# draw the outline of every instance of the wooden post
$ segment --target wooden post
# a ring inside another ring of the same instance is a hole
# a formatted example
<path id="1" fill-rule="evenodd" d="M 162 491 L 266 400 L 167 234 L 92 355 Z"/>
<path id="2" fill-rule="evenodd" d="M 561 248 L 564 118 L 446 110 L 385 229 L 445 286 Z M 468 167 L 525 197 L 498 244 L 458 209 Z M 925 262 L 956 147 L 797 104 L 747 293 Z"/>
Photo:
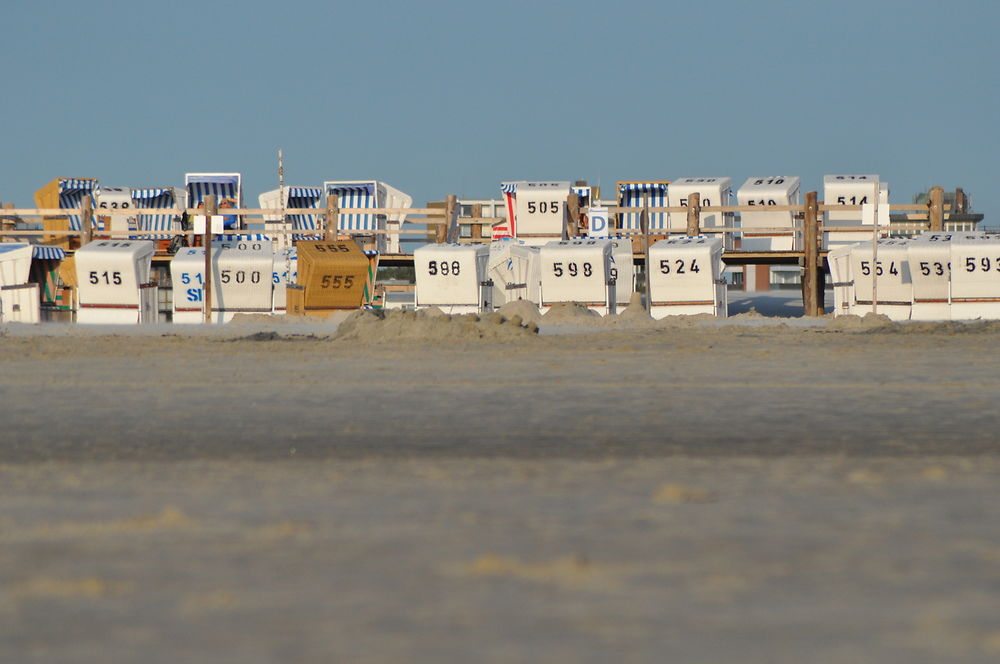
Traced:
<path id="1" fill-rule="evenodd" d="M 700 194 L 696 193 L 691 193 L 688 198 L 687 219 L 687 236 L 696 236 L 700 234 L 700 215 L 701 211 L 700 198 Z"/>
<path id="2" fill-rule="evenodd" d="M 483 238 L 482 231 L 483 227 L 481 222 L 477 222 L 472 224 L 470 228 L 471 238 L 472 242 L 482 242 Z M 472 206 L 471 215 L 474 219 L 481 219 L 483 215 L 483 207 L 480 203 Z"/>
<path id="3" fill-rule="evenodd" d="M 446 197 L 446 218 L 447 224 L 445 227 L 445 236 L 447 242 L 457 242 L 458 238 L 458 214 L 459 210 L 457 200 L 457 195 L 451 194 Z"/>
<path id="4" fill-rule="evenodd" d="M 447 224 L 436 224 L 432 226 L 433 232 L 433 242 L 438 244 L 447 243 Z M 448 218 L 447 201 L 445 201 L 440 204 L 442 208 L 442 217 L 446 222 Z M 429 207 L 436 207 L 429 204 Z"/>
<path id="5" fill-rule="evenodd" d="M 952 207 L 952 212 L 958 214 L 966 214 L 968 211 L 968 201 L 963 189 L 961 188 L 956 188 L 955 193 L 954 205 Z"/>
<path id="6" fill-rule="evenodd" d="M 931 188 L 929 199 L 929 212 L 930 230 L 934 232 L 942 232 L 944 229 L 944 191 L 942 187 L 936 186 Z"/>
<path id="7" fill-rule="evenodd" d="M 564 219 L 564 239 L 568 239 L 580 235 L 580 209 L 579 196 L 575 193 L 571 192 L 567 197 L 566 206 L 566 215 Z"/>
<path id="8" fill-rule="evenodd" d="M 339 212 L 339 197 L 335 194 L 329 194 L 327 197 L 327 204 L 324 223 L 324 230 L 323 237 L 325 241 L 331 241 L 335 239 L 335 234 L 338 226 Z"/>
<path id="9" fill-rule="evenodd" d="M 12 217 L 5 217 L 0 220 L 0 230 L 8 231 L 12 231 L 16 229 L 16 220 Z M 14 209 L 14 203 L 2 203 L 2 209 Z M 0 241 L 4 241 L 1 237 Z"/>
<path id="10" fill-rule="evenodd" d="M 802 277 L 803 307 L 805 316 L 811 317 L 821 315 L 819 311 L 819 300 L 822 296 L 818 289 L 820 280 L 819 275 L 818 215 L 817 192 L 807 192 L 804 213 L 804 240 L 805 244 Z"/>
<path id="11" fill-rule="evenodd" d="M 206 196 L 204 200 L 205 226 L 205 232 L 203 238 L 203 244 L 205 252 L 205 258 L 203 274 L 203 321 L 210 324 L 212 320 L 212 293 L 211 289 L 212 283 L 212 219 L 217 213 L 217 199 L 214 193 Z"/>
<path id="12" fill-rule="evenodd" d="M 92 202 L 90 196 L 84 196 L 81 203 L 81 228 L 80 245 L 83 246 L 91 242 L 92 238 L 93 224 L 93 215 Z"/>
<path id="13" fill-rule="evenodd" d="M 649 193 L 643 193 L 643 208 L 640 212 L 640 229 L 642 233 L 642 240 L 644 267 L 645 291 L 646 289 L 645 308 L 647 313 L 651 312 L 651 307 L 650 262 L 649 251 L 650 247 L 649 226 Z"/>

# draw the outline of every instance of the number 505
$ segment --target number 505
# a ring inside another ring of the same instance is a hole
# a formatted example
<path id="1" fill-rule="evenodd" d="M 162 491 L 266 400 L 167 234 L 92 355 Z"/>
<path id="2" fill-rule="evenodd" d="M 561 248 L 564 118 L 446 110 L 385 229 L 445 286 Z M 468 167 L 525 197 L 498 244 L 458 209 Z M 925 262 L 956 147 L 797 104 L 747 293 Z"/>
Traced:
<path id="1" fill-rule="evenodd" d="M 555 201 L 548 202 L 544 201 L 539 202 L 529 201 L 527 204 L 527 211 L 531 214 L 539 213 L 544 214 L 549 213 L 554 214 L 558 214 L 560 209 L 559 202 Z"/>

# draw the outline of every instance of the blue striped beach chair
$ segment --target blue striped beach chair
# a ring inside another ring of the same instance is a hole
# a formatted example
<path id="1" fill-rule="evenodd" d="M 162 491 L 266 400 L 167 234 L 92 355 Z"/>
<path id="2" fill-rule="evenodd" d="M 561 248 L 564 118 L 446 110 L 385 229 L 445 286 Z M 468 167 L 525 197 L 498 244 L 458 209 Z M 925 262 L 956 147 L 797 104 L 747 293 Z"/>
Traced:
<path id="1" fill-rule="evenodd" d="M 59 180 L 59 209 L 66 209 L 80 208 L 85 197 L 90 196 L 92 207 L 96 207 L 94 193 L 98 186 L 98 179 L 67 179 Z M 79 232 L 82 228 L 81 215 L 71 213 L 68 217 L 70 230 Z"/>
<path id="2" fill-rule="evenodd" d="M 221 204 L 224 200 L 231 200 L 236 208 L 243 208 L 242 182 L 241 173 L 186 173 L 185 178 L 185 187 L 187 191 L 189 207 L 196 208 L 203 202 L 208 195 L 215 195 L 217 202 Z M 240 228 L 239 218 L 226 221 L 226 229 L 230 230 Z"/>
<path id="3" fill-rule="evenodd" d="M 648 195 L 649 207 L 667 207 L 667 189 L 670 181 L 661 180 L 659 181 L 621 181 L 617 183 L 618 197 L 618 206 L 623 207 L 642 207 L 645 195 Z M 636 213 L 621 213 L 621 230 L 640 230 L 640 214 Z M 667 213 L 650 213 L 649 218 L 649 229 L 662 229 L 667 228 Z"/>
<path id="4" fill-rule="evenodd" d="M 323 188 L 307 187 L 287 187 L 286 208 L 320 208 L 323 197 Z M 292 230 L 306 231 L 305 230 L 313 231 L 317 230 L 317 215 L 306 214 L 287 215 L 287 219 L 291 224 Z M 321 236 L 317 234 L 293 234 L 292 241 L 309 240 L 321 240 Z"/>
<path id="5" fill-rule="evenodd" d="M 412 204 L 412 198 L 407 194 L 381 181 L 369 180 L 365 181 L 325 181 L 323 187 L 323 199 L 329 195 L 337 195 L 339 208 L 409 208 Z M 405 219 L 405 214 L 390 215 L 363 213 L 343 213 L 339 215 L 337 229 L 344 231 L 383 231 L 393 227 L 398 227 Z M 399 238 L 397 234 L 387 238 L 386 235 L 373 233 L 376 237 L 376 246 L 380 252 L 399 253 Z"/>
<path id="6" fill-rule="evenodd" d="M 377 182 L 369 182 L 324 182 L 325 195 L 337 195 L 339 208 L 377 208 Z M 363 213 L 341 214 L 338 218 L 337 230 L 362 231 L 367 230 L 372 231 L 384 229 L 385 223 L 385 216 Z"/>
<path id="7" fill-rule="evenodd" d="M 171 208 L 185 207 L 185 202 L 176 200 L 182 197 L 183 192 L 177 192 L 173 187 L 161 188 L 132 189 L 133 206 L 140 209 Z M 169 239 L 173 236 L 169 233 L 180 230 L 179 220 L 172 212 L 163 214 L 137 214 L 136 231 L 159 231 L 159 233 L 132 236 L 137 239 L 150 239 L 154 240 Z"/>
<path id="8" fill-rule="evenodd" d="M 231 234 L 215 234 L 212 240 L 228 244 L 235 243 L 243 243 L 270 242 L 270 238 L 264 233 L 249 233 Z"/>
<path id="9" fill-rule="evenodd" d="M 92 207 L 96 209 L 97 203 L 95 193 L 99 186 L 97 178 L 54 178 L 34 193 L 34 200 L 37 208 L 66 210 L 79 209 L 88 196 Z M 74 213 L 62 215 L 45 216 L 42 221 L 44 229 L 60 232 L 70 231 L 78 233 L 82 230 L 81 215 Z M 43 240 L 45 244 L 61 246 L 66 249 L 73 249 L 80 245 L 80 238 L 61 235 L 46 235 Z"/>
<path id="10" fill-rule="evenodd" d="M 32 245 L 32 258 L 39 260 L 47 260 L 62 261 L 66 256 L 66 252 L 62 248 L 43 245 Z"/>
<path id="11" fill-rule="evenodd" d="M 581 209 L 591 206 L 591 201 L 593 188 L 588 185 L 573 185 L 570 190 L 577 195 Z"/>
<path id="12" fill-rule="evenodd" d="M 323 196 L 323 188 L 315 187 L 287 186 L 279 189 L 270 190 L 257 195 L 260 207 L 266 209 L 311 208 L 319 210 Z M 264 214 L 265 228 L 275 227 L 285 231 L 314 231 L 318 229 L 319 214 Z M 291 235 L 276 234 L 274 239 L 276 251 L 281 251 L 289 247 L 293 242 L 303 240 L 322 240 L 322 235 L 298 233 Z"/>

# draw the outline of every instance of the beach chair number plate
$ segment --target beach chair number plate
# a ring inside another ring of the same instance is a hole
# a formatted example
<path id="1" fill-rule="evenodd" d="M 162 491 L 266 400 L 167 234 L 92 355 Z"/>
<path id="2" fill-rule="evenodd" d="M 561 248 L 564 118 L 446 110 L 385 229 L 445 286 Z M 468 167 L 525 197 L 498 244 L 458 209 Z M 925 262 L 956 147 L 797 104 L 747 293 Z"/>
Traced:
<path id="1" fill-rule="evenodd" d="M 582 275 L 584 277 L 589 277 L 593 276 L 593 265 L 589 262 L 582 263 L 582 267 L 575 262 L 554 262 L 552 265 L 553 276 L 560 277 L 567 275 L 570 277 L 576 277 Z"/>
<path id="2" fill-rule="evenodd" d="M 106 271 L 102 272 L 94 271 L 90 271 L 88 277 L 89 283 L 96 285 L 102 283 L 106 285 L 121 285 L 123 282 L 121 272 L 117 271 L 110 272 Z"/>
<path id="3" fill-rule="evenodd" d="M 688 265 L 684 259 L 675 259 L 672 261 L 669 259 L 661 259 L 659 265 L 660 273 L 664 275 L 673 274 L 699 273 L 701 271 L 696 259 L 691 259 Z"/>
<path id="4" fill-rule="evenodd" d="M 440 275 L 443 276 L 459 276 L 461 269 L 461 265 L 459 261 L 439 261 L 432 260 L 428 262 L 428 274 L 432 276 Z"/>
<path id="5" fill-rule="evenodd" d="M 247 283 L 248 275 L 247 271 L 243 270 L 222 269 L 220 273 L 220 281 L 223 285 L 232 282 L 239 284 Z M 249 283 L 258 285 L 261 281 L 261 272 L 255 270 L 249 272 Z"/>
<path id="6" fill-rule="evenodd" d="M 320 282 L 320 287 L 324 289 L 351 289 L 354 285 L 354 275 L 349 275 L 345 276 L 341 275 L 322 275 Z"/>
<path id="7" fill-rule="evenodd" d="M 559 201 L 527 201 L 527 211 L 531 214 L 559 214 L 560 210 L 560 205 Z"/>

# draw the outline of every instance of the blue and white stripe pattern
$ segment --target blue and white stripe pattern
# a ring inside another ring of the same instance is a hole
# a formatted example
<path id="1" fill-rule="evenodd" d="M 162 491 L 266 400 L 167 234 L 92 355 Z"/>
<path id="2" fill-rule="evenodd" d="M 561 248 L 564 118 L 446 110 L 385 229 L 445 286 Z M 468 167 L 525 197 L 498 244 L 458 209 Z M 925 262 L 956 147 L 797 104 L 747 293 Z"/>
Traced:
<path id="1" fill-rule="evenodd" d="M 321 188 L 303 187 L 289 187 L 287 191 L 287 201 L 286 206 L 290 208 L 319 208 L 323 193 Z M 317 215 L 296 214 L 287 216 L 287 220 L 291 223 L 293 230 L 317 230 Z M 314 235 L 305 235 L 297 234 L 292 236 L 293 241 L 308 240 L 318 240 L 322 238 Z"/>
<path id="2" fill-rule="evenodd" d="M 620 183 L 619 188 L 619 207 L 642 207 L 644 195 L 648 194 L 650 207 L 667 207 L 667 183 L 655 182 L 653 183 Z M 640 213 L 622 213 L 622 229 L 640 230 Z M 667 213 L 650 213 L 649 218 L 649 229 L 661 229 L 666 227 Z"/>
<path id="3" fill-rule="evenodd" d="M 65 251 L 61 248 L 57 247 L 40 245 L 33 245 L 32 250 L 32 258 L 43 260 L 62 260 L 66 255 Z"/>
<path id="4" fill-rule="evenodd" d="M 213 241 L 230 242 L 255 242 L 270 241 L 269 237 L 263 234 L 257 233 L 248 233 L 244 234 L 229 234 L 221 235 L 217 234 L 213 235 Z"/>
<path id="5" fill-rule="evenodd" d="M 507 194 L 516 194 L 517 187 L 517 183 L 501 183 L 500 189 L 502 193 Z"/>
<path id="6" fill-rule="evenodd" d="M 132 189 L 132 196 L 134 208 L 173 208 L 175 204 L 174 192 L 172 188 L 151 188 L 149 189 Z M 174 231 L 174 214 L 139 214 L 137 218 L 137 231 Z M 140 239 L 169 239 L 172 235 L 166 234 L 134 236 Z"/>
<path id="7" fill-rule="evenodd" d="M 579 200 L 579 205 L 582 207 L 588 207 L 590 204 L 592 192 L 592 188 L 589 186 L 572 186 L 571 191 L 577 195 Z"/>
<path id="8" fill-rule="evenodd" d="M 339 196 L 338 204 L 339 208 L 373 208 L 377 207 L 375 182 L 366 183 L 348 184 L 327 183 L 326 194 Z M 338 221 L 338 230 L 362 230 L 373 231 L 385 226 L 385 215 L 357 213 L 355 214 L 340 214 Z"/>
<path id="9" fill-rule="evenodd" d="M 215 195 L 217 204 L 221 207 L 224 200 L 229 199 L 235 204 L 231 207 L 240 207 L 243 203 L 239 174 L 200 174 L 187 174 L 185 178 L 188 197 L 188 207 L 197 208 L 208 195 Z M 239 222 L 238 215 L 226 214 L 224 208 L 219 210 L 224 218 L 224 225 L 226 229 L 237 229 Z"/>
<path id="10" fill-rule="evenodd" d="M 204 201 L 205 197 L 209 195 L 215 195 L 217 203 L 227 198 L 232 199 L 238 205 L 240 199 L 238 181 L 234 178 L 226 181 L 211 180 L 213 181 L 200 181 L 188 182 L 187 187 L 190 207 L 195 208 Z"/>
<path id="11" fill-rule="evenodd" d="M 98 185 L 98 181 L 91 179 L 61 179 L 59 183 L 59 209 L 66 209 L 80 208 L 84 197 L 90 195 L 92 207 L 95 207 L 94 192 Z M 81 216 L 77 214 L 69 214 L 68 218 L 70 231 L 82 231 Z"/>

